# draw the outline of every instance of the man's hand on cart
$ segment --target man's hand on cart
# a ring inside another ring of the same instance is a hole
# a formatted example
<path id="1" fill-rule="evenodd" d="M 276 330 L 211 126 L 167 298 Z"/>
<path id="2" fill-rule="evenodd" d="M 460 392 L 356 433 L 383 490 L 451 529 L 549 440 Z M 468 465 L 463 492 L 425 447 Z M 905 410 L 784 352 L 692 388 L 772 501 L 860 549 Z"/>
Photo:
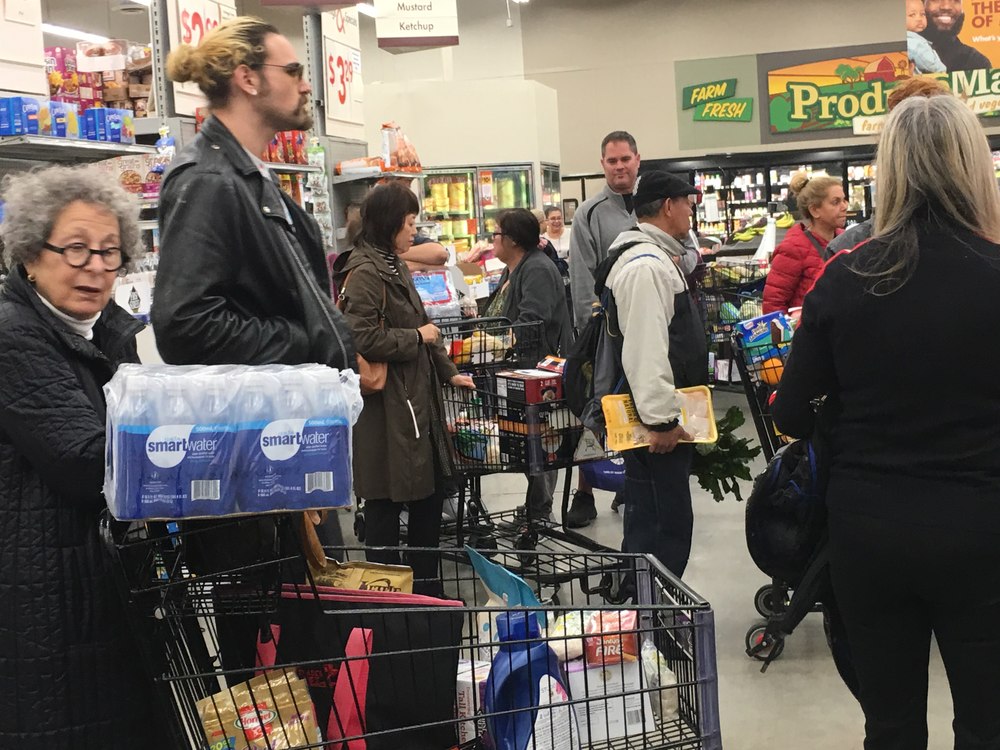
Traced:
<path id="1" fill-rule="evenodd" d="M 448 382 L 453 386 L 475 390 L 476 386 L 472 377 L 468 375 L 459 374 L 452 377 Z"/>
<path id="2" fill-rule="evenodd" d="M 671 430 L 659 432 L 654 430 L 649 430 L 648 436 L 649 444 L 649 452 L 656 454 L 663 454 L 672 452 L 681 440 L 692 440 L 692 437 L 682 426 L 678 425 Z"/>

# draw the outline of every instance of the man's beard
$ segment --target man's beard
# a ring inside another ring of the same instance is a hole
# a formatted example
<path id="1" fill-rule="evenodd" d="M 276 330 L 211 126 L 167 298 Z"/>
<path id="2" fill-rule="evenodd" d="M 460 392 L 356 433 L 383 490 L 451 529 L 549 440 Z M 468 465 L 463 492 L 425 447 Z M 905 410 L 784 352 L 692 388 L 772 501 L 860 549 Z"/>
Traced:
<path id="1" fill-rule="evenodd" d="M 266 107 L 263 112 L 265 121 L 268 125 L 269 129 L 273 128 L 275 132 L 291 130 L 308 130 L 312 128 L 314 120 L 309 102 L 307 101 L 293 113 L 280 112 Z"/>

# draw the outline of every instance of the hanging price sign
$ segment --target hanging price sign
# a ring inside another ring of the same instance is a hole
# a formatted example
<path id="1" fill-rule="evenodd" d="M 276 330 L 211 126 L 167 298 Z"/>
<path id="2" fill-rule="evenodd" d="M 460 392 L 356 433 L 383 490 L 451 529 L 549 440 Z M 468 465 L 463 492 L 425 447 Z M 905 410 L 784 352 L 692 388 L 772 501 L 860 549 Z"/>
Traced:
<path id="1" fill-rule="evenodd" d="M 322 22 L 324 65 L 324 96 L 327 131 L 328 136 L 364 139 L 363 91 L 358 13 L 354 7 L 323 13 Z"/>

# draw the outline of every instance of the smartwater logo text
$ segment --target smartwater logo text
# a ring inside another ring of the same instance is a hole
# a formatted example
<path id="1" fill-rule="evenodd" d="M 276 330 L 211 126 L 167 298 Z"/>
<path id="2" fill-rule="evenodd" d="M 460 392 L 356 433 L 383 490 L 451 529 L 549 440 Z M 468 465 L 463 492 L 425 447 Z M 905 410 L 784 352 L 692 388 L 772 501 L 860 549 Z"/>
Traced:
<path id="1" fill-rule="evenodd" d="M 215 451 L 217 441 L 209 438 L 201 438 L 191 439 L 191 435 L 194 425 L 166 425 L 155 428 L 150 434 L 146 442 L 145 448 L 147 457 L 152 464 L 160 468 L 168 469 L 178 466 L 184 459 L 190 451 Z"/>
<path id="2" fill-rule="evenodd" d="M 274 421 L 265 426 L 261 433 L 260 440 L 260 447 L 264 455 L 269 459 L 275 461 L 285 461 L 297 455 L 301 447 L 322 446 L 328 445 L 330 435 L 324 431 L 305 433 L 306 419 L 287 419 Z"/>

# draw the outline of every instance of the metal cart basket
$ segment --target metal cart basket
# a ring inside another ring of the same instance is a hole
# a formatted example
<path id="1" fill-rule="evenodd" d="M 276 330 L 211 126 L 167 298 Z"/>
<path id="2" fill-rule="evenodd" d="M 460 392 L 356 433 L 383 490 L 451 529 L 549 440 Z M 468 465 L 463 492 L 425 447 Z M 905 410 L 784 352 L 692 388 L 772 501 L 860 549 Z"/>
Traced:
<path id="1" fill-rule="evenodd" d="M 721 748 L 712 608 L 649 556 L 614 553 L 578 553 L 569 565 L 550 552 L 492 553 L 492 561 L 516 570 L 575 569 L 578 576 L 558 593 L 528 576 L 526 580 L 539 602 L 519 610 L 486 606 L 488 592 L 462 550 L 418 550 L 438 557 L 439 586 L 445 599 L 375 589 L 351 591 L 320 586 L 299 554 L 277 555 L 238 567 L 207 570 L 191 556 L 201 534 L 217 534 L 224 521 L 207 528 L 140 526 L 114 540 L 107 525 L 104 537 L 117 563 L 118 577 L 141 648 L 141 656 L 154 677 L 165 730 L 178 748 L 369 748 L 495 748 L 489 733 L 534 726 L 530 747 L 631 748 Z M 528 685 L 548 674 L 551 702 L 504 690 L 503 675 L 540 647 L 547 669 L 529 659 Z M 537 623 L 536 632 L 500 641 L 499 619 L 509 623 Z M 294 538 L 294 525 L 289 516 L 274 516 L 278 539 Z M 342 561 L 363 559 L 364 550 L 339 548 L 326 551 Z M 249 647 L 255 659 L 233 660 L 232 653 Z M 576 742 L 560 745 L 555 737 L 568 733 Z M 538 559 L 524 567 L 524 554 Z"/>

